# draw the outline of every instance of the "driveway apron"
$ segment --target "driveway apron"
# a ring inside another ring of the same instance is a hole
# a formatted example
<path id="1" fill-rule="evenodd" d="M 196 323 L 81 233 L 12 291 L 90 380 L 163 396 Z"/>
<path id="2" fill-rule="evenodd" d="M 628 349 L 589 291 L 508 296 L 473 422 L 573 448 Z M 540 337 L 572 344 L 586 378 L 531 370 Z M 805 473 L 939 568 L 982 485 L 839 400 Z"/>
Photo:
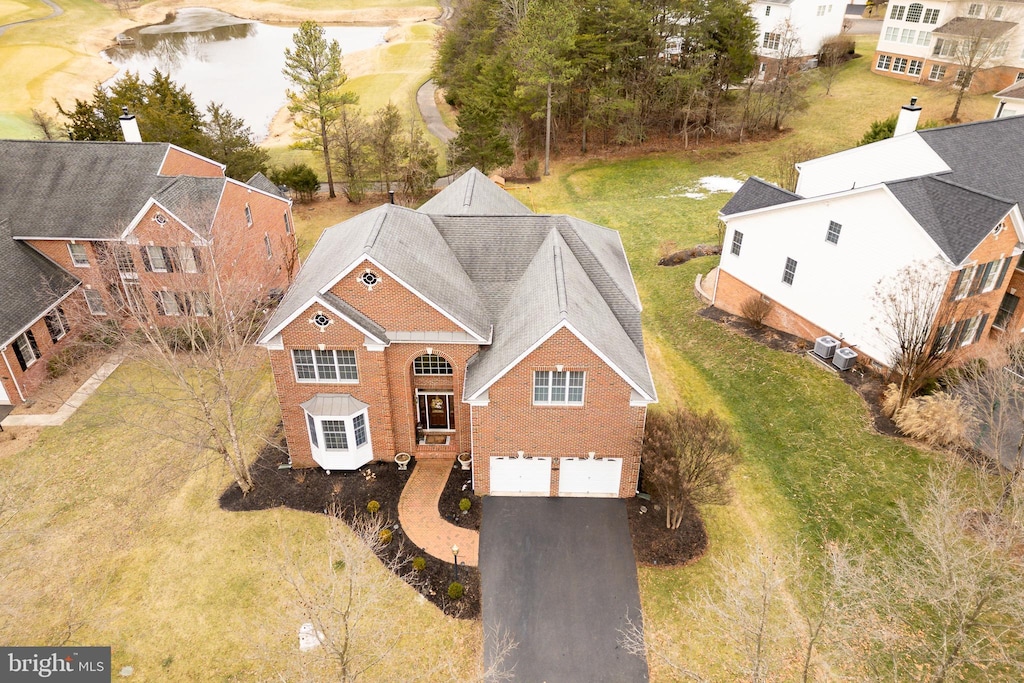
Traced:
<path id="1" fill-rule="evenodd" d="M 630 538 L 625 502 L 618 499 L 494 497 L 484 497 L 480 549 L 483 618 L 485 631 L 485 663 L 489 669 L 496 665 L 499 636 L 507 634 L 517 646 L 496 668 L 513 672 L 514 680 L 533 683 L 614 682 L 631 683 L 649 680 L 646 659 L 627 653 L 619 643 L 629 620 L 642 625 L 635 559 Z"/>

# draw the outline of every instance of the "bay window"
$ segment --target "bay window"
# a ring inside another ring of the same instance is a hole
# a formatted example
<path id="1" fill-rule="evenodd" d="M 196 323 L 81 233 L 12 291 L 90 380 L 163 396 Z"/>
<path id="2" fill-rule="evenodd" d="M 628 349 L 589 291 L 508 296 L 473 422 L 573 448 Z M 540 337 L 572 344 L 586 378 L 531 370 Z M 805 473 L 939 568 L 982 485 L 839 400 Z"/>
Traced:
<path id="1" fill-rule="evenodd" d="M 309 440 L 313 460 L 325 470 L 354 470 L 372 460 L 373 455 L 368 424 L 368 404 L 362 402 L 348 394 L 318 394 L 301 405 L 305 413 Z"/>

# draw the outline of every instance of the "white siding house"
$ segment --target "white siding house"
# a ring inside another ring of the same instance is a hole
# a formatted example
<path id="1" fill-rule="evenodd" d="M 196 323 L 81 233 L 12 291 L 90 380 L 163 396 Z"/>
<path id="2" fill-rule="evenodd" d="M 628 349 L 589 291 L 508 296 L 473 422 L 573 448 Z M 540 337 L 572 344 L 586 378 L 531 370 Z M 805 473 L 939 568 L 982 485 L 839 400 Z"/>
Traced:
<path id="1" fill-rule="evenodd" d="M 758 25 L 758 36 L 757 52 L 760 57 L 771 58 L 778 58 L 781 45 L 788 21 L 799 41 L 799 47 L 792 56 L 814 56 L 818 53 L 824 40 L 841 32 L 844 18 L 845 3 L 839 2 L 823 2 L 819 0 L 799 0 L 781 1 L 757 0 L 750 4 L 750 10 Z"/>

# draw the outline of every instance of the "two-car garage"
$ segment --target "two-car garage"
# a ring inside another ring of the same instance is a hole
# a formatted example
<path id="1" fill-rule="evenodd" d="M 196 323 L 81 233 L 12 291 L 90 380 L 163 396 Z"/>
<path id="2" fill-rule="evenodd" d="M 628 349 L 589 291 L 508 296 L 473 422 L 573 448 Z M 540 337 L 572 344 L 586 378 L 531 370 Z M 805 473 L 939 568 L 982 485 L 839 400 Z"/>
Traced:
<path id="1" fill-rule="evenodd" d="M 490 472 L 490 495 L 511 496 L 550 496 L 552 491 L 552 477 L 558 472 L 557 495 L 579 497 L 615 497 L 619 495 L 623 458 L 566 457 L 557 458 L 542 456 L 526 457 L 491 456 L 489 460 Z"/>

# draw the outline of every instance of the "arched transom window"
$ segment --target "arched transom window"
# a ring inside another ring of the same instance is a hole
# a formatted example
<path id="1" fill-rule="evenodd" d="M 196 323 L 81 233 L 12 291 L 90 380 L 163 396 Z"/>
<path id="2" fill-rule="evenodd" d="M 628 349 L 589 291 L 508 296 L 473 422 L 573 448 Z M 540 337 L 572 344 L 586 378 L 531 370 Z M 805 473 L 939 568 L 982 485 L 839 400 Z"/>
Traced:
<path id="1" fill-rule="evenodd" d="M 414 375 L 452 375 L 453 371 L 449 362 L 441 356 L 434 354 L 424 354 L 415 359 L 414 364 Z"/>

